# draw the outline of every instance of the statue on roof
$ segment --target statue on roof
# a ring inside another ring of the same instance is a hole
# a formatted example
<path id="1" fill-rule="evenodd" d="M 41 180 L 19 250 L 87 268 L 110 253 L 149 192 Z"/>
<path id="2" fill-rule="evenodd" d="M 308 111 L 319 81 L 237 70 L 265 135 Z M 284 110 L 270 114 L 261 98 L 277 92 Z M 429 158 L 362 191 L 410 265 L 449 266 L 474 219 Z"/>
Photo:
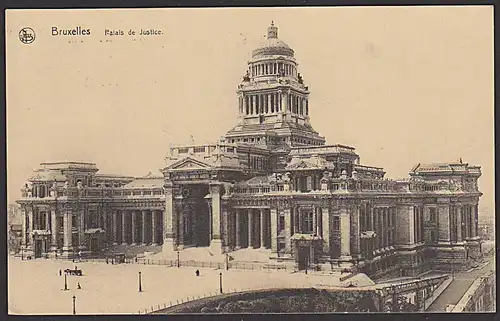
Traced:
<path id="1" fill-rule="evenodd" d="M 32 190 L 30 186 L 26 183 L 21 191 L 22 192 L 22 196 L 25 197 L 32 197 Z"/>
<path id="2" fill-rule="evenodd" d="M 244 74 L 243 80 L 244 82 L 248 82 L 250 81 L 250 77 L 249 72 L 247 69 L 245 76 Z"/>
<path id="3" fill-rule="evenodd" d="M 301 74 L 299 72 L 298 75 L 298 82 L 299 84 L 303 84 L 303 79 Z"/>

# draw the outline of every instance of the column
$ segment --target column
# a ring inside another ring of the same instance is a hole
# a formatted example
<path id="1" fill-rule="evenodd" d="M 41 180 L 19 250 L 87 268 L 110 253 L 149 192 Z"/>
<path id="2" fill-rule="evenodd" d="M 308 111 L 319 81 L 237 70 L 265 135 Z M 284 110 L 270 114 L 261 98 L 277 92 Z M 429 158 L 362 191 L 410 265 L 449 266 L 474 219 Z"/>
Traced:
<path id="1" fill-rule="evenodd" d="M 28 229 L 27 222 L 26 208 L 24 206 L 21 208 L 22 224 L 22 237 L 21 246 L 25 247 L 27 243 L 26 237 L 28 233 L 27 232 L 27 227 Z"/>
<path id="2" fill-rule="evenodd" d="M 290 254 L 292 250 L 291 247 L 291 213 L 290 208 L 285 208 L 284 210 L 285 230 L 285 253 Z"/>
<path id="3" fill-rule="evenodd" d="M 147 219 L 147 212 L 146 210 L 142 210 L 142 234 L 142 244 L 145 245 L 149 243 L 148 241 L 147 232 L 148 228 Z"/>
<path id="4" fill-rule="evenodd" d="M 404 216 L 407 216 L 406 220 L 408 221 L 408 225 L 407 232 L 408 233 L 407 244 L 411 245 L 415 243 L 415 231 L 414 210 L 414 206 L 407 206 L 407 214 Z"/>
<path id="5" fill-rule="evenodd" d="M 443 206 L 439 206 L 438 209 L 438 215 L 439 225 L 438 223 L 439 228 L 438 232 L 439 236 L 439 242 L 450 242 L 450 221 L 449 208 L 448 204 Z M 413 227 L 412 225 L 411 231 L 413 231 Z"/>
<path id="6" fill-rule="evenodd" d="M 356 254 L 358 254 L 361 252 L 360 249 L 360 206 L 356 205 L 352 207 L 352 216 L 351 233 L 353 237 L 352 242 L 352 252 Z M 386 209 L 386 215 L 387 213 L 387 207 Z M 386 238 L 387 236 L 387 230 L 386 232 Z M 387 218 L 387 214 L 386 217 Z"/>
<path id="7" fill-rule="evenodd" d="M 228 208 L 223 208 L 222 211 L 222 229 L 223 227 L 222 236 L 223 236 L 222 239 L 224 246 L 229 247 L 230 243 L 230 234 L 229 215 L 229 211 L 226 209 Z"/>
<path id="8" fill-rule="evenodd" d="M 291 209 L 293 216 L 294 226 L 293 227 L 293 231 L 292 235 L 296 233 L 301 233 L 300 224 L 299 209 L 297 206 L 293 206 Z"/>
<path id="9" fill-rule="evenodd" d="M 210 242 L 210 248 L 213 253 L 222 254 L 223 252 L 221 236 L 221 211 L 220 198 L 221 200 L 220 191 L 220 185 L 216 184 L 212 184 L 214 185 L 210 185 L 210 189 L 212 201 L 212 207 L 211 205 L 212 213 L 212 238 Z"/>
<path id="10" fill-rule="evenodd" d="M 277 232 L 278 227 L 277 214 L 277 209 L 275 208 L 271 208 L 270 212 L 271 230 L 271 252 L 273 253 L 277 253 L 278 251 L 277 241 L 278 231 Z"/>
<path id="11" fill-rule="evenodd" d="M 58 228 L 57 222 L 57 218 L 55 209 L 52 209 L 51 212 L 51 243 L 52 249 L 53 251 L 57 249 L 57 235 L 58 237 L 57 230 L 57 226 Z"/>
<path id="12" fill-rule="evenodd" d="M 265 220 L 264 209 L 260 209 L 260 247 L 261 249 L 265 249 Z"/>
<path id="13" fill-rule="evenodd" d="M 78 248 L 84 248 L 85 246 L 85 228 L 86 230 L 85 221 L 85 214 L 87 209 L 84 207 L 81 212 L 79 210 L 79 221 L 78 232 L 79 236 L 78 241 Z"/>
<path id="14" fill-rule="evenodd" d="M 132 237 L 131 241 L 131 245 L 137 245 L 137 239 L 138 235 L 137 230 L 137 212 L 138 211 L 135 210 L 131 211 L 131 233 Z"/>
<path id="15" fill-rule="evenodd" d="M 112 229 L 113 241 L 113 245 L 117 245 L 118 243 L 118 210 L 114 210 L 113 212 L 112 221 Z"/>
<path id="16" fill-rule="evenodd" d="M 313 235 L 320 235 L 317 232 L 317 224 L 318 226 L 317 217 L 317 211 L 315 206 L 313 206 L 313 214 L 312 212 L 313 216 L 312 218 L 313 220 L 313 230 L 312 228 Z"/>
<path id="17" fill-rule="evenodd" d="M 254 226 L 253 215 L 253 209 L 248 209 L 248 248 L 253 248 L 253 236 L 254 232 L 253 230 Z"/>
<path id="18" fill-rule="evenodd" d="M 67 211 L 63 214 L 64 234 L 64 238 L 63 251 L 70 251 L 72 247 L 72 218 L 73 214 L 71 209 L 67 209 Z"/>
<path id="19" fill-rule="evenodd" d="M 288 112 L 288 95 L 287 93 L 283 93 L 282 96 L 281 102 L 282 106 L 284 112 Z"/>
<path id="20" fill-rule="evenodd" d="M 127 211 L 123 210 L 121 211 L 122 227 L 122 244 L 127 244 L 127 240 L 126 235 L 127 237 L 126 228 L 126 220 L 127 214 L 126 216 Z"/>
<path id="21" fill-rule="evenodd" d="M 252 95 L 252 106 L 253 114 L 258 114 L 257 105 L 257 100 L 258 96 L 256 95 Z"/>
<path id="22" fill-rule="evenodd" d="M 157 210 L 152 210 L 151 213 L 151 242 L 153 246 L 154 246 L 158 245 L 157 238 L 158 240 L 157 234 L 157 230 L 158 228 L 157 223 L 158 217 Z"/>
<path id="23" fill-rule="evenodd" d="M 241 247 L 241 233 L 240 229 L 241 225 L 240 218 L 240 209 L 236 209 L 235 218 L 235 241 L 236 245 L 235 250 L 240 249 Z"/>
<path id="24" fill-rule="evenodd" d="M 270 112 L 274 110 L 274 106 L 272 104 L 272 100 L 271 98 L 272 94 L 267 94 L 266 97 L 267 95 L 268 105 L 267 103 L 268 107 L 268 112 Z"/>
<path id="25" fill-rule="evenodd" d="M 162 238 L 164 239 L 163 244 L 163 251 L 174 251 L 176 246 L 174 239 L 174 229 L 173 218 L 175 214 L 175 208 L 173 202 L 173 188 L 171 184 L 165 184 L 164 188 L 166 201 L 165 204 L 165 209 L 163 213 L 163 233 Z"/>
<path id="26" fill-rule="evenodd" d="M 350 216 L 348 211 L 347 208 L 341 208 L 340 213 L 340 219 L 341 247 L 341 258 L 344 259 L 350 259 L 351 257 L 350 238 L 351 233 L 350 228 Z"/>
<path id="27" fill-rule="evenodd" d="M 51 230 L 50 225 L 50 212 L 46 211 L 44 212 L 45 216 L 45 230 L 49 231 Z"/>
<path id="28" fill-rule="evenodd" d="M 321 212 L 322 210 L 322 229 L 323 247 L 323 251 L 326 255 L 330 255 L 330 221 L 329 216 L 330 218 L 329 212 L 329 208 L 327 207 L 322 207 Z"/>
<path id="29" fill-rule="evenodd" d="M 461 242 L 463 241 L 462 236 L 462 223 L 463 223 L 461 219 L 462 213 L 462 206 L 457 205 L 455 208 L 456 208 L 457 226 L 456 225 L 457 231 L 457 242 Z"/>
<path id="30" fill-rule="evenodd" d="M 386 216 L 385 217 L 386 209 L 387 208 L 383 207 L 379 209 L 380 221 L 380 248 L 386 248 L 385 239 L 387 233 L 385 224 L 385 220 Z"/>
<path id="31" fill-rule="evenodd" d="M 478 236 L 478 204 L 474 204 L 476 205 L 472 206 L 473 216 L 473 221 L 472 219 L 473 224 L 473 228 L 472 230 L 473 232 L 473 236 L 476 237 Z"/>
<path id="32" fill-rule="evenodd" d="M 184 247 L 184 215 L 187 214 L 183 211 L 179 211 L 177 214 L 176 221 L 178 229 L 177 240 L 178 245 L 177 249 L 181 251 Z"/>

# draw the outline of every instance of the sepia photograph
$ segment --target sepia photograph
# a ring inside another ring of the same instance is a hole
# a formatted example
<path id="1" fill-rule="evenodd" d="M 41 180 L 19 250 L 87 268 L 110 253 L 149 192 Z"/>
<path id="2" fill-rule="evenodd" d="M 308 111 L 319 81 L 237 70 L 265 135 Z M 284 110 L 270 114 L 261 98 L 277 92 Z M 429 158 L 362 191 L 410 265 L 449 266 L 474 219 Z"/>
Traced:
<path id="1" fill-rule="evenodd" d="M 8 314 L 13 315 L 113 315 L 341 313 L 461 313 L 496 312 L 493 6 L 328 7 L 89 9 L 10 9 L 5 11 L 6 65 L 7 215 Z"/>

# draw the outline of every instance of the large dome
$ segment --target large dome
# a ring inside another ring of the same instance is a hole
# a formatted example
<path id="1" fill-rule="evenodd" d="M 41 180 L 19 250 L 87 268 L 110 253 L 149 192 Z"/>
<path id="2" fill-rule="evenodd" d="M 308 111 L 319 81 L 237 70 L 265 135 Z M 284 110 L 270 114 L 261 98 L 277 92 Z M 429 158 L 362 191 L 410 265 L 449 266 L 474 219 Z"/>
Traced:
<path id="1" fill-rule="evenodd" d="M 265 41 L 257 48 L 252 51 L 252 57 L 255 58 L 272 55 L 281 55 L 293 57 L 295 52 L 284 42 L 278 38 L 278 28 L 274 26 L 273 22 L 268 29 L 267 37 Z"/>

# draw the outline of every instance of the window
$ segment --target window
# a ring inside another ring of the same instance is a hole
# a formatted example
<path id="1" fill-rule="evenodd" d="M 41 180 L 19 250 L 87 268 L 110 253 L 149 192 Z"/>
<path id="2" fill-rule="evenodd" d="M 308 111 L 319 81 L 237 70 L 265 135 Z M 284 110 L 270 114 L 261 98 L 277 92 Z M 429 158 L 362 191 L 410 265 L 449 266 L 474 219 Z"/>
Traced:
<path id="1" fill-rule="evenodd" d="M 205 151 L 205 147 L 195 147 L 194 149 L 194 153 L 204 153 Z"/>
<path id="2" fill-rule="evenodd" d="M 313 232 L 313 223 L 314 217 L 312 212 L 305 212 L 303 218 L 304 216 L 303 228 L 302 233 L 308 234 L 312 234 Z"/>
<path id="3" fill-rule="evenodd" d="M 340 217 L 338 216 L 334 216 L 333 219 L 333 230 L 336 231 L 340 231 Z"/>
<path id="4" fill-rule="evenodd" d="M 188 148 L 179 148 L 178 151 L 179 154 L 185 153 L 189 153 L 187 152 L 189 151 Z"/>
<path id="5" fill-rule="evenodd" d="M 313 189 L 312 186 L 312 178 L 311 176 L 307 176 L 306 179 L 306 187 L 307 191 L 311 191 Z"/>
<path id="6" fill-rule="evenodd" d="M 432 207 L 429 209 L 430 217 L 430 221 L 435 222 L 437 221 L 437 217 L 436 208 Z"/>
<path id="7" fill-rule="evenodd" d="M 279 217 L 278 230 L 280 231 L 285 229 L 285 219 L 284 215 L 280 215 Z"/>

